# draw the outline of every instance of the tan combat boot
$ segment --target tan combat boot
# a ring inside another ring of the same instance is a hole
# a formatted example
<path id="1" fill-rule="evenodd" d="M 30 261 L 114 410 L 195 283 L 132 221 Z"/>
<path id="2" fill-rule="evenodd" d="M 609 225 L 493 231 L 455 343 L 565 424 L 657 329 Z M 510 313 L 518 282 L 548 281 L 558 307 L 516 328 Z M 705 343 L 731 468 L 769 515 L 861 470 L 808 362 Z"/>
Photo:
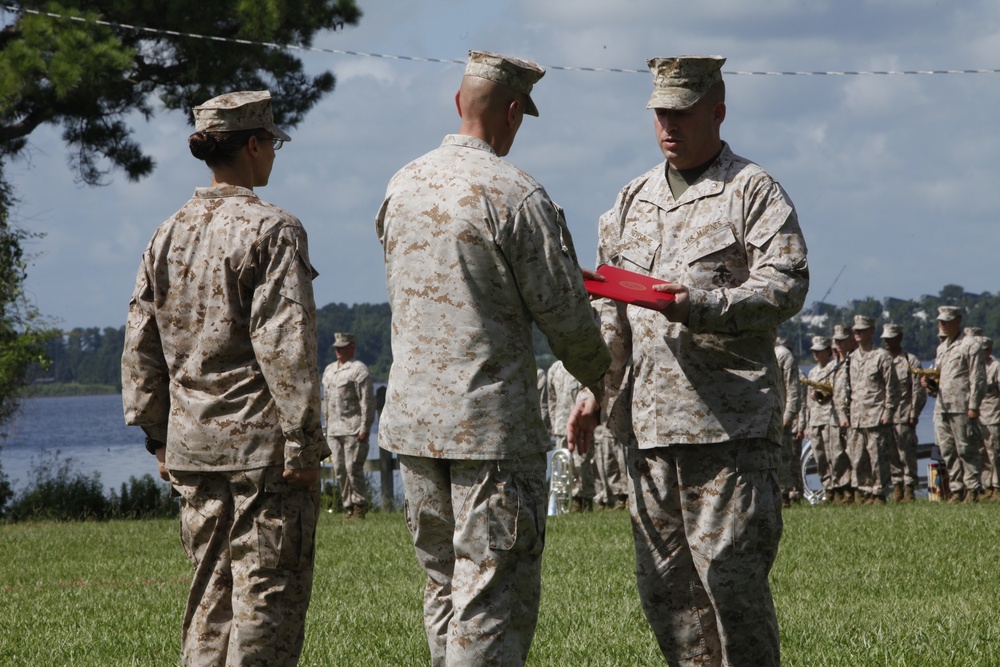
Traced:
<path id="1" fill-rule="evenodd" d="M 905 486 L 903 495 L 902 502 L 907 503 L 911 503 L 915 501 L 915 490 L 914 485 L 910 484 Z"/>
<path id="2" fill-rule="evenodd" d="M 894 502 L 902 502 L 904 498 L 904 489 L 902 483 L 898 483 L 893 485 L 893 493 L 892 497 Z"/>

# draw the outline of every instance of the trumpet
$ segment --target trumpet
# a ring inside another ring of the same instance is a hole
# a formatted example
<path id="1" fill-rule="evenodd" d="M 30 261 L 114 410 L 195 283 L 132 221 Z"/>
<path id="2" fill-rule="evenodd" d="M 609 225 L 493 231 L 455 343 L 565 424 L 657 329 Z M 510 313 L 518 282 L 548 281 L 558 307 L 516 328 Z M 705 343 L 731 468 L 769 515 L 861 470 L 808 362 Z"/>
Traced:
<path id="1" fill-rule="evenodd" d="M 551 460 L 551 473 L 549 485 L 549 498 L 547 514 L 550 516 L 569 513 L 572 499 L 572 487 L 574 468 L 572 452 L 565 448 L 559 448 L 554 451 Z"/>
<path id="2" fill-rule="evenodd" d="M 910 367 L 911 372 L 918 376 L 926 378 L 926 388 L 933 393 L 938 391 L 940 379 L 940 368 L 931 368 L 927 369 L 915 367 Z"/>
<path id="3" fill-rule="evenodd" d="M 833 394 L 833 387 L 831 383 L 819 382 L 800 376 L 799 380 L 803 384 L 813 389 L 813 397 L 819 404 L 824 405 L 831 401 Z"/>

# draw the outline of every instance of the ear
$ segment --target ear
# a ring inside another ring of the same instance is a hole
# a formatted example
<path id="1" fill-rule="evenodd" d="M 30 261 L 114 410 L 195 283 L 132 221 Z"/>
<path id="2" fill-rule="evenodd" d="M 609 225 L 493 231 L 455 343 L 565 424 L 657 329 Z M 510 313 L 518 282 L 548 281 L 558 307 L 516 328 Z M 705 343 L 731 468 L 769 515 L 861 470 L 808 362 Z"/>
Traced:
<path id="1" fill-rule="evenodd" d="M 259 153 L 261 149 L 260 145 L 259 140 L 256 135 L 250 135 L 247 143 L 247 147 L 253 157 L 258 153 Z"/>
<path id="2" fill-rule="evenodd" d="M 507 110 L 506 119 L 509 127 L 513 127 L 516 125 L 517 113 L 521 106 L 519 101 L 515 99 L 510 102 Z"/>
<path id="3" fill-rule="evenodd" d="M 713 117 L 715 122 L 720 125 L 725 120 L 726 114 L 726 105 L 724 101 L 718 101 L 713 110 Z"/>
<path id="4" fill-rule="evenodd" d="M 458 114 L 461 118 L 463 117 L 461 104 L 460 99 L 460 95 L 461 91 L 460 90 L 455 93 L 455 103 Z"/>

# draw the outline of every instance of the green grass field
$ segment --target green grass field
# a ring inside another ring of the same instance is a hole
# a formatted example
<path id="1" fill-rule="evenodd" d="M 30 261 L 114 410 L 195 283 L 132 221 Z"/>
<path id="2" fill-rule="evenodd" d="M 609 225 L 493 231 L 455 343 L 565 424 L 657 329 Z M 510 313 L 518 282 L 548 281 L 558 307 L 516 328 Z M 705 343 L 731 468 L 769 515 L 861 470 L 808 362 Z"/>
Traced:
<path id="1" fill-rule="evenodd" d="M 1000 666 L 1000 503 L 956 506 L 925 502 L 884 507 L 800 507 L 785 512 L 785 532 L 772 580 L 781 628 L 783 664 L 790 667 L 935 666 Z M 59 524 L 33 523 L 0 526 L 0 666 L 177 665 L 180 621 L 191 569 L 179 545 L 175 520 Z M 320 524 L 316 580 L 301 665 L 426 665 L 429 659 L 421 624 L 422 581 L 401 514 L 373 514 L 364 522 L 345 522 L 325 512 Z M 635 589 L 631 535 L 625 512 L 550 517 L 545 557 L 541 615 L 528 665 L 555 667 L 665 665 L 646 625 Z"/>

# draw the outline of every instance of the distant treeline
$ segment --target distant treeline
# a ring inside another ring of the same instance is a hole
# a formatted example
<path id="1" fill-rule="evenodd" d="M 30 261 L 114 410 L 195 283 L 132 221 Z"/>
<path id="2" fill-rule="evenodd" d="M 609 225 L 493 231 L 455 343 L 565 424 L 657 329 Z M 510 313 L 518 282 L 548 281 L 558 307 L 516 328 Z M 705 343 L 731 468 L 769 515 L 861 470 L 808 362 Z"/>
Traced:
<path id="1" fill-rule="evenodd" d="M 889 297 L 881 300 L 871 297 L 851 303 L 843 307 L 817 302 L 780 327 L 779 334 L 789 340 L 789 346 L 801 363 L 812 364 L 810 348 L 812 335 L 832 336 L 834 324 L 842 324 L 850 328 L 856 313 L 876 318 L 876 342 L 880 337 L 883 323 L 889 322 L 902 325 L 904 329 L 903 347 L 922 360 L 933 361 L 939 341 L 937 320 L 938 306 L 953 305 L 963 309 L 963 327 L 977 327 L 983 329 L 983 334 L 997 340 L 1000 335 L 1000 295 L 987 292 L 980 294 L 968 293 L 959 285 L 946 285 L 937 297 L 926 295 L 916 300 L 906 300 Z"/>
<path id="2" fill-rule="evenodd" d="M 780 328 L 780 334 L 789 340 L 790 347 L 802 363 L 811 364 L 810 344 L 812 335 L 831 336 L 834 324 L 852 325 L 854 314 L 863 314 L 877 319 L 877 337 L 884 322 L 893 322 L 904 326 L 904 347 L 924 360 L 933 360 L 938 342 L 936 317 L 938 305 L 955 305 L 963 308 L 965 315 L 964 325 L 983 328 L 985 335 L 997 338 L 1000 334 L 1000 294 L 967 294 L 961 286 L 948 285 L 936 296 L 924 296 L 917 300 L 867 298 L 842 307 L 823 303 L 815 303 Z M 121 390 L 120 367 L 125 328 L 79 328 L 68 331 L 50 341 L 48 351 L 52 363 L 47 372 L 37 368 L 33 378 L 37 384 L 80 385 L 98 385 Z M 374 378 L 380 381 L 387 379 L 392 359 L 390 345 L 391 319 L 388 304 L 329 304 L 318 310 L 317 319 L 319 346 L 319 372 L 336 359 L 332 346 L 335 332 L 353 332 L 357 338 L 357 357 L 368 365 Z M 549 366 L 554 359 L 546 340 L 536 329 L 534 333 L 535 351 L 541 368 Z"/>

